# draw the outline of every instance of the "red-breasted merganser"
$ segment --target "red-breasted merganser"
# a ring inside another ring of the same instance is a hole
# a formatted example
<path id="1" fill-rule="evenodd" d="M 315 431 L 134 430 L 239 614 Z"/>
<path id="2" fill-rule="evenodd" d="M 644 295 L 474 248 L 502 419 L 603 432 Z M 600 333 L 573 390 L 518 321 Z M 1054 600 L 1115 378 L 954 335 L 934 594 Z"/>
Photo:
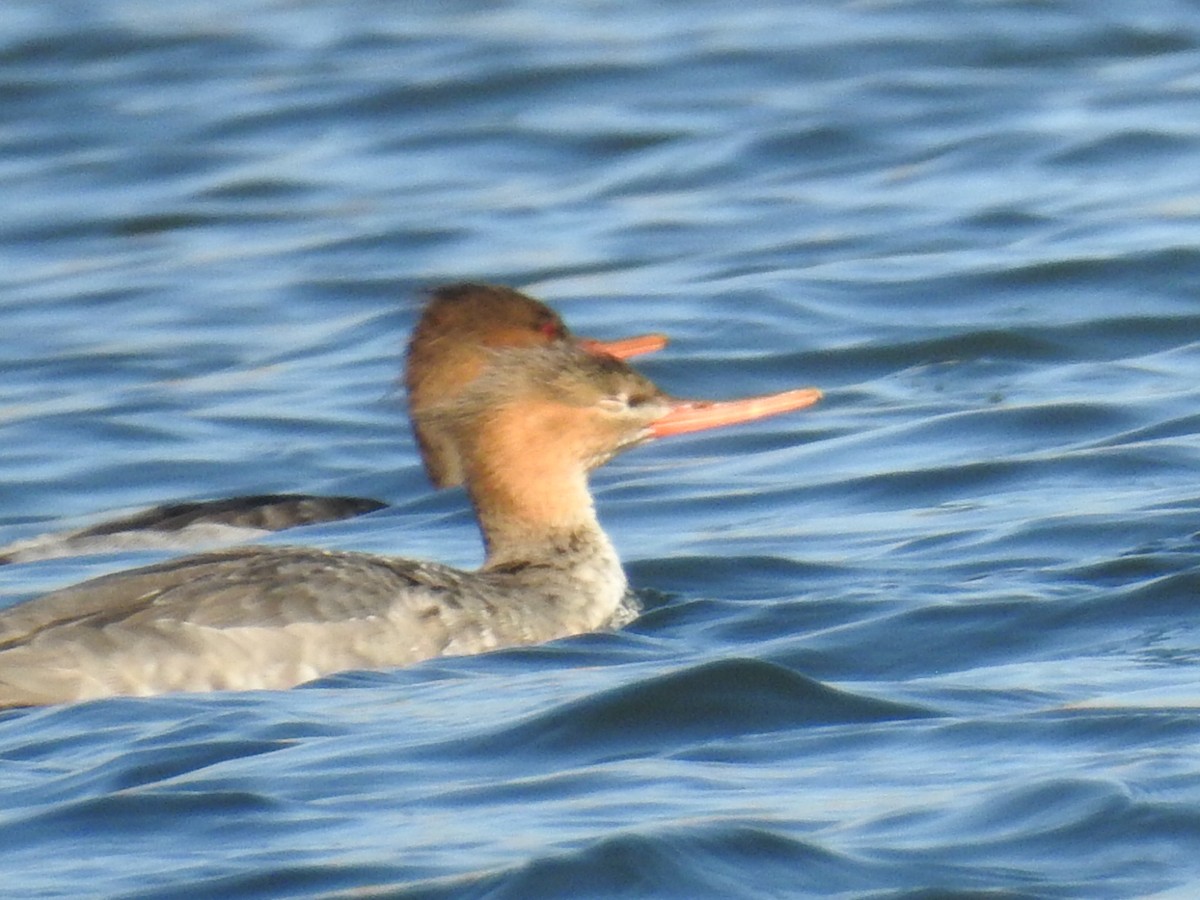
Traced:
<path id="1" fill-rule="evenodd" d="M 491 349 L 573 343 L 592 352 L 626 358 L 658 350 L 667 345 L 664 335 L 650 334 L 608 342 L 572 336 L 562 319 L 546 305 L 513 289 L 485 284 L 463 283 L 444 286 L 433 291 L 409 343 L 405 378 L 410 416 L 426 472 L 438 488 L 462 484 L 461 466 L 455 448 L 435 422 L 426 421 L 425 410 L 452 400 L 482 371 Z M 292 527 L 355 517 L 387 507 L 385 502 L 369 498 L 291 494 L 265 494 L 203 501 L 185 501 L 155 507 L 79 529 L 38 535 L 0 548 L 0 565 L 68 556 L 136 549 L 192 549 L 243 542 Z"/>
<path id="2" fill-rule="evenodd" d="M 486 368 L 452 403 L 439 406 L 433 414 L 458 449 L 465 481 L 486 546 L 486 560 L 478 571 L 466 572 L 443 565 L 367 554 L 292 547 L 247 547 L 197 555 L 93 579 L 0 612 L 0 706 L 40 705 L 114 695 L 189 690 L 284 688 L 344 669 L 401 666 L 434 657 L 550 640 L 599 628 L 613 616 L 628 588 L 616 551 L 597 522 L 586 474 L 621 451 L 653 439 L 746 421 L 810 406 L 822 396 L 814 388 L 727 402 L 682 401 L 668 396 L 621 361 L 567 345 L 495 350 Z"/>

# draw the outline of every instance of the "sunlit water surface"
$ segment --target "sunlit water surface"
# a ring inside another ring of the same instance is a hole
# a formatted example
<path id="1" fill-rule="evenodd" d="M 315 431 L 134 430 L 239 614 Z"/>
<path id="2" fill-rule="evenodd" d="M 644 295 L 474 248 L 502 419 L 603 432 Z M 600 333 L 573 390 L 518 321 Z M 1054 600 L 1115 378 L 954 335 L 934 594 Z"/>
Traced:
<path id="1" fill-rule="evenodd" d="M 1200 17 L 1177 2 L 566 3 L 204 2 L 9 0 L 0 7 L 0 544 L 167 500 L 283 491 L 377 496 L 392 509 L 270 539 L 478 563 L 479 545 L 461 492 L 431 493 L 418 466 L 395 376 L 423 287 L 468 278 L 512 284 L 553 302 L 580 334 L 668 331 L 672 347 L 638 366 L 674 394 L 722 397 L 816 384 L 828 395 L 814 411 L 632 451 L 594 477 L 600 513 L 650 611 L 626 631 L 383 672 L 345 674 L 295 691 L 109 700 L 0 717 L 0 867 L 5 897 L 762 897 L 809 896 L 1196 897 L 1200 886 Z M 163 556 L 142 551 L 0 567 L 0 603 Z"/>

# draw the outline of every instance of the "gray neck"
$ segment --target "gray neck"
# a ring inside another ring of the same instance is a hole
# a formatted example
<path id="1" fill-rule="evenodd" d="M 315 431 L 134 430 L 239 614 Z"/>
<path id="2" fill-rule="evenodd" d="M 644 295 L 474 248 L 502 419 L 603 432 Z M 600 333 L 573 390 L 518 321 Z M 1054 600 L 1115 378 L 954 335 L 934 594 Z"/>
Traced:
<path id="1" fill-rule="evenodd" d="M 536 553 L 519 553 L 496 557 L 491 553 L 480 574 L 519 590 L 531 599 L 542 598 L 554 616 L 569 624 L 571 631 L 593 630 L 609 623 L 620 607 L 627 590 L 627 580 L 615 549 L 605 533 L 593 522 L 591 527 L 543 535 Z"/>

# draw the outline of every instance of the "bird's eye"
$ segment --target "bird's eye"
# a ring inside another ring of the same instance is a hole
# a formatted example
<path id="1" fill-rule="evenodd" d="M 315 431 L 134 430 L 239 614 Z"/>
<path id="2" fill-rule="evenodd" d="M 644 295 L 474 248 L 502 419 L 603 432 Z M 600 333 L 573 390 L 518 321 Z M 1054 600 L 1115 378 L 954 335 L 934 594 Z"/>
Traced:
<path id="1" fill-rule="evenodd" d="M 539 330 L 546 338 L 553 339 L 561 339 L 565 336 L 565 332 L 562 326 L 557 322 L 553 320 L 547 320 L 541 325 Z"/>
<path id="2" fill-rule="evenodd" d="M 625 411 L 628 407 L 628 399 L 623 393 L 622 395 L 606 397 L 600 400 L 599 405 L 601 409 L 611 413 L 619 413 Z"/>

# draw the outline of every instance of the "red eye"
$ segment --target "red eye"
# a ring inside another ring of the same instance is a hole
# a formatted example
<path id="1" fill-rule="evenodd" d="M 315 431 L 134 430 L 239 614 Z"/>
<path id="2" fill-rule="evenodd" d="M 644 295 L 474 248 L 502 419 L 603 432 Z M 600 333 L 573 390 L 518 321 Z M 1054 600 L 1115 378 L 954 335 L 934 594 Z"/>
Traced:
<path id="1" fill-rule="evenodd" d="M 564 335 L 563 330 L 559 324 L 553 321 L 548 321 L 541 325 L 540 331 L 544 336 L 550 339 L 561 339 Z"/>

